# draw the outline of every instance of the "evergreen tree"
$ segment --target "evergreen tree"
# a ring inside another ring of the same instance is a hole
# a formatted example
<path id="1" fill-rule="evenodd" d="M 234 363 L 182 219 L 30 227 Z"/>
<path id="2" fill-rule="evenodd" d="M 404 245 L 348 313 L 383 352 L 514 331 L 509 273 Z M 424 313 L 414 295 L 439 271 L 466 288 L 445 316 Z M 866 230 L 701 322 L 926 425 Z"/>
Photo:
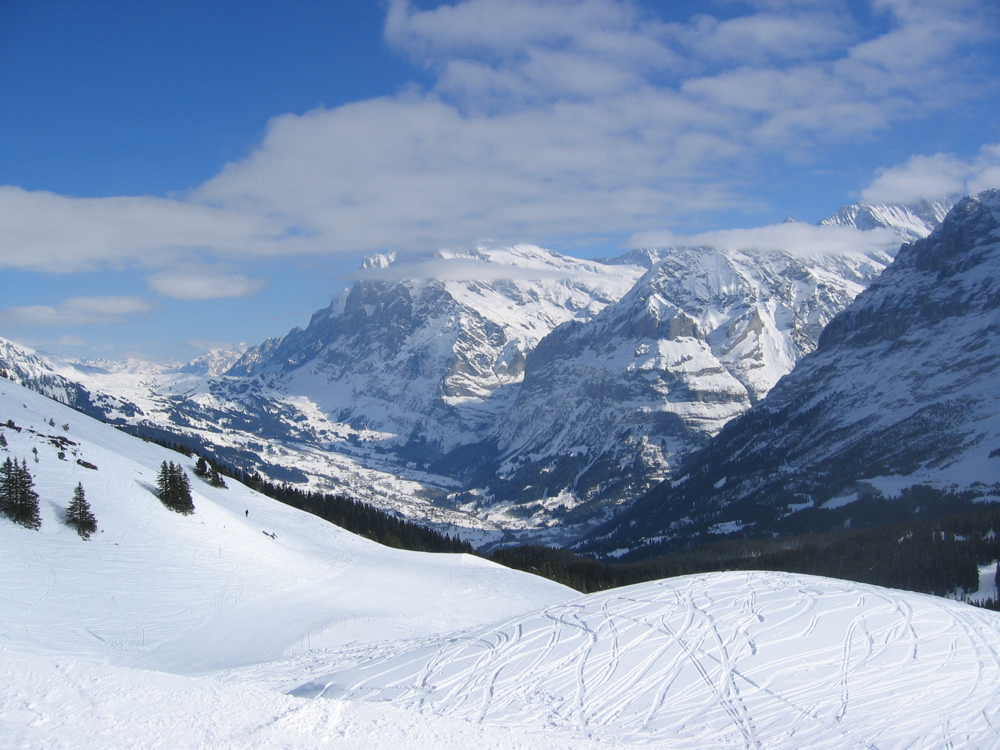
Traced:
<path id="1" fill-rule="evenodd" d="M 164 461 L 161 466 L 157 479 L 157 494 L 162 503 L 172 510 L 187 515 L 195 512 L 190 487 L 190 481 L 182 467 L 173 463 Z"/>
<path id="2" fill-rule="evenodd" d="M 0 511 L 16 523 L 31 529 L 38 529 L 41 523 L 38 493 L 34 491 L 34 481 L 29 471 L 25 460 L 18 461 L 7 458 L 0 468 Z"/>
<path id="3" fill-rule="evenodd" d="M 195 465 L 194 470 L 195 475 L 208 482 L 211 486 L 219 488 L 228 488 L 218 468 L 214 462 L 209 462 L 203 457 L 199 457 Z"/>
<path id="4" fill-rule="evenodd" d="M 221 488 L 229 488 L 219 470 L 213 466 L 210 471 L 210 477 L 209 482 L 212 487 Z"/>
<path id="5" fill-rule="evenodd" d="M 80 536 L 86 540 L 97 530 L 97 523 L 86 498 L 82 483 L 78 483 L 74 491 L 73 498 L 66 511 L 66 523 L 76 529 Z"/>

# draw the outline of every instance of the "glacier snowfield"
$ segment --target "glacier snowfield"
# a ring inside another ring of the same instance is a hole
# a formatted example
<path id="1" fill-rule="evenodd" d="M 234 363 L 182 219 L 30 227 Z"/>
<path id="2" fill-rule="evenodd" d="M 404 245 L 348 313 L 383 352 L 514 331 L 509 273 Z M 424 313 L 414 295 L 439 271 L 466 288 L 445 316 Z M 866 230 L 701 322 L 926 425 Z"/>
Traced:
<path id="1" fill-rule="evenodd" d="M 430 555 L 386 549 L 230 482 L 220 490 L 192 478 L 196 513 L 185 517 L 165 509 L 152 492 L 160 462 L 191 460 L 120 433 L 5 380 L 0 380 L 0 423 L 10 457 L 26 458 L 41 499 L 43 526 L 36 533 L 0 519 L 0 748 L 576 748 L 639 747 L 692 748 L 986 748 L 1000 746 L 1000 615 L 949 600 L 827 579 L 778 573 L 724 572 L 653 582 L 585 596 L 547 581 L 467 556 Z M 77 481 L 82 483 L 100 526 L 87 542 L 60 521 Z"/>

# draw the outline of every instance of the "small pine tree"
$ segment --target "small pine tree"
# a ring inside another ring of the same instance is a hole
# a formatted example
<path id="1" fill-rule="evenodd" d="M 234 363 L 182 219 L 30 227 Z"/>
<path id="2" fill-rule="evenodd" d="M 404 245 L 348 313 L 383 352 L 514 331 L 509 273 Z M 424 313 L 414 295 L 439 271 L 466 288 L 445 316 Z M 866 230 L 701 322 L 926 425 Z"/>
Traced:
<path id="1" fill-rule="evenodd" d="M 1 432 L 0 433 L 0 447 L 1 447 L 5 449 L 9 446 L 8 445 L 5 435 Z"/>
<path id="2" fill-rule="evenodd" d="M 8 458 L 0 467 L 0 511 L 14 522 L 31 529 L 38 529 L 41 524 L 39 496 L 34 490 L 34 481 L 28 469 L 26 460 L 19 461 Z"/>
<path id="3" fill-rule="evenodd" d="M 211 474 L 209 482 L 212 487 L 221 488 L 227 488 L 227 485 L 221 473 L 213 466 L 211 470 Z"/>
<path id="4" fill-rule="evenodd" d="M 66 511 L 66 521 L 68 525 L 76 529 L 80 536 L 86 540 L 97 530 L 97 523 L 86 498 L 82 483 L 78 483 L 74 491 L 73 498 Z"/>

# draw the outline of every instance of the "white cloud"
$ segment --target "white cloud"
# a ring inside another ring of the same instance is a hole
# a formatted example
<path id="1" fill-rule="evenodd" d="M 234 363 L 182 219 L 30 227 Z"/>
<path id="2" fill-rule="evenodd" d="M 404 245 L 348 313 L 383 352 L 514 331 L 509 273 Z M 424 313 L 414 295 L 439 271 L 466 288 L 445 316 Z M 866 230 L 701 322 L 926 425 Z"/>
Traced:
<path id="1" fill-rule="evenodd" d="M 186 266 L 180 268 L 158 272 L 147 276 L 147 282 L 150 288 L 161 296 L 191 301 L 221 298 L 242 298 L 254 296 L 268 284 L 265 279 L 253 278 L 240 274 L 226 274 L 212 268 L 203 266 L 194 267 Z"/>
<path id="2" fill-rule="evenodd" d="M 244 350 L 249 346 L 244 342 L 234 344 L 230 342 L 213 340 L 191 339 L 186 343 L 191 347 L 208 352 L 215 351 L 223 351 Z"/>
<path id="3" fill-rule="evenodd" d="M 422 11 L 405 0 L 390 1 L 385 31 L 388 44 L 434 72 L 436 85 L 338 107 L 275 117 L 255 150 L 188 195 L 176 199 L 134 198 L 78 199 L 0 187 L 0 267 L 63 271 L 134 265 L 156 272 L 149 282 L 164 294 L 201 299 L 216 292 L 162 270 L 191 259 L 432 249 L 486 236 L 546 243 L 563 238 L 618 235 L 710 211 L 760 206 L 754 186 L 761 162 L 806 159 L 825 144 L 878 134 L 906 119 L 952 105 L 977 91 L 965 65 L 964 49 L 996 30 L 984 17 L 989 10 L 966 0 L 876 0 L 880 23 L 874 32 L 855 4 L 760 2 L 757 8 L 721 21 L 702 14 L 682 23 L 664 23 L 628 0 L 465 0 Z M 229 276 L 223 297 L 250 294 L 256 281 Z"/>
<path id="4" fill-rule="evenodd" d="M 65 273 L 131 265 L 158 266 L 189 253 L 206 249 L 222 255 L 274 254 L 283 251 L 302 252 L 305 238 L 288 237 L 288 222 L 230 208 L 223 209 L 196 202 L 146 197 L 70 198 L 43 191 L 27 191 L 17 187 L 0 186 L 0 267 Z"/>
<path id="5" fill-rule="evenodd" d="M 874 204 L 887 203 L 910 204 L 925 200 L 932 200 L 955 195 L 974 194 L 990 188 L 1000 188 L 1000 144 L 984 145 L 975 157 L 965 160 L 952 154 L 940 153 L 929 156 L 921 155 L 913 156 L 902 164 L 878 170 L 872 183 L 861 192 L 861 200 Z"/>
<path id="6" fill-rule="evenodd" d="M 76 346 L 85 346 L 89 345 L 89 342 L 81 337 L 73 335 L 62 335 L 54 342 L 59 346 L 75 347 Z"/>
<path id="7" fill-rule="evenodd" d="M 0 324 L 17 327 L 54 326 L 98 324 L 125 323 L 137 316 L 148 314 L 153 308 L 153 304 L 148 300 L 134 296 L 97 296 L 69 298 L 56 306 L 40 305 L 9 308 L 0 312 Z"/>
<path id="8" fill-rule="evenodd" d="M 722 230 L 691 235 L 680 235 L 667 231 L 641 233 L 632 237 L 628 244 L 632 247 L 708 247 L 746 252 L 763 251 L 781 251 L 801 256 L 855 252 L 867 254 L 880 252 L 893 253 L 898 249 L 901 243 L 899 236 L 889 229 L 877 229 L 862 231 L 850 227 L 834 226 L 820 226 L 799 222 L 787 222 L 756 228 Z"/>

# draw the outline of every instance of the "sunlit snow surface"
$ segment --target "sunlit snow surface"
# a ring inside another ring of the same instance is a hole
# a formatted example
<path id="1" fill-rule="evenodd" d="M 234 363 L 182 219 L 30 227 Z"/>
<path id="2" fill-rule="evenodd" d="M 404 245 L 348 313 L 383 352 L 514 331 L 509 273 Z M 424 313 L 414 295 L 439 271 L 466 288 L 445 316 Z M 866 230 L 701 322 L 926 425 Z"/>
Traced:
<path id="1" fill-rule="evenodd" d="M 995 747 L 1000 725 L 1000 616 L 948 600 L 819 578 L 773 573 L 718 573 L 649 583 L 584 597 L 555 584 L 466 556 L 428 555 L 386 549 L 231 483 L 219 490 L 194 479 L 196 513 L 185 517 L 166 510 L 151 492 L 161 460 L 193 461 L 128 436 L 0 379 L 0 423 L 10 457 L 26 458 L 41 497 L 42 529 L 31 532 L 0 518 L 0 747 L 5 748 L 548 748 L 632 747 L 707 748 Z M 83 483 L 101 530 L 85 542 L 60 521 L 77 482 Z"/>
<path id="2" fill-rule="evenodd" d="M 283 670 L 289 679 L 309 675 L 292 694 L 393 702 L 427 712 L 503 726 L 542 727 L 608 742 L 690 748 L 741 747 L 940 747 L 951 741 L 960 747 L 994 747 L 1000 738 L 1000 618 L 992 613 L 943 599 L 815 577 L 769 572 L 733 572 L 692 576 L 638 585 L 589 596 L 490 626 L 375 648 L 365 646 L 295 661 Z"/>

